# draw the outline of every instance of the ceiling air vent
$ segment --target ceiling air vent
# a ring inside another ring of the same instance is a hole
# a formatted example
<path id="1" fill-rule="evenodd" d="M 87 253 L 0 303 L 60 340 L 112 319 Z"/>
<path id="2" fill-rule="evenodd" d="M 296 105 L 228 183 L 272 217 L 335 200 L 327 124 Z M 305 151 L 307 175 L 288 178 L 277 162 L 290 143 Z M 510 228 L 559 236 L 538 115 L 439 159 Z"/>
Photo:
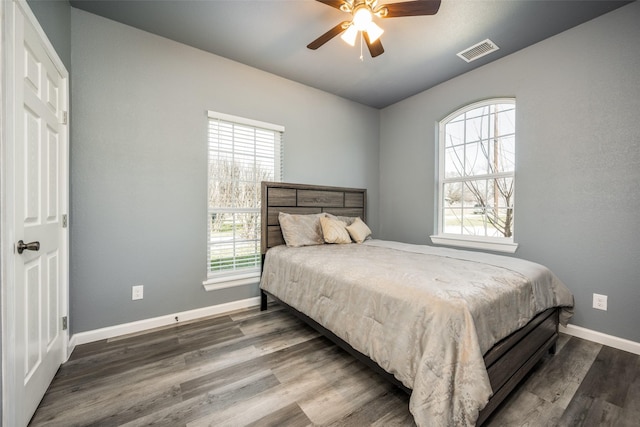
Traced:
<path id="1" fill-rule="evenodd" d="M 467 62 L 470 62 L 488 54 L 499 49 L 499 47 L 489 39 L 487 39 L 458 53 L 457 56 L 458 56 Z"/>

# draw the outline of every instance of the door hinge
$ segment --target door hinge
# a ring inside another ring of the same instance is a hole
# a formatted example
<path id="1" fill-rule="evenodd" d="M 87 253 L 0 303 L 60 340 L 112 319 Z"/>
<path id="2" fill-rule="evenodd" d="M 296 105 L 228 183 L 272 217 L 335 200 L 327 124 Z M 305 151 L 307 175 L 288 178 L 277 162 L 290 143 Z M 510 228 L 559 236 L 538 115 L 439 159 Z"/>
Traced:
<path id="1" fill-rule="evenodd" d="M 67 316 L 63 316 L 65 317 L 62 317 L 62 330 L 67 330 L 68 326 L 68 320 Z"/>
<path id="2" fill-rule="evenodd" d="M 67 228 L 68 226 L 68 216 L 67 214 L 63 214 L 62 217 L 62 226 L 63 228 Z"/>
<path id="3" fill-rule="evenodd" d="M 63 125 L 67 125 L 68 121 L 68 113 L 67 111 L 63 111 L 62 114 L 62 123 Z"/>

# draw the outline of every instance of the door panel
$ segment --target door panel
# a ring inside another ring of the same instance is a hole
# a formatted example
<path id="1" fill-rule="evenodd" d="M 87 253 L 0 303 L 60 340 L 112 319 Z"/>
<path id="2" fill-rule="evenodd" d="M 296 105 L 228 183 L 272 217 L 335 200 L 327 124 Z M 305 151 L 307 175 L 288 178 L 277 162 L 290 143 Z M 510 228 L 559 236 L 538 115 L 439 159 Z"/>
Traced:
<path id="1" fill-rule="evenodd" d="M 62 77 L 49 58 L 35 30 L 25 21 L 23 49 L 25 61 L 23 92 L 24 97 L 25 135 L 24 149 L 26 153 L 23 163 L 26 205 L 23 224 L 23 238 L 25 242 L 40 241 L 40 250 L 36 252 L 24 252 L 17 260 L 16 271 L 21 268 L 20 263 L 25 262 L 26 276 L 25 315 L 23 321 L 28 335 L 25 340 L 27 352 L 24 383 L 25 393 L 25 421 L 30 418 L 62 361 L 61 321 L 58 317 L 60 299 L 56 289 L 59 282 L 59 270 L 56 266 L 62 228 L 59 222 L 58 166 L 61 154 L 57 142 L 61 127 L 57 93 Z M 20 215 L 15 218 L 20 222 Z"/>
<path id="2" fill-rule="evenodd" d="M 41 363 L 40 339 L 40 330 L 39 311 L 41 287 L 41 277 L 40 258 L 36 258 L 30 262 L 25 263 L 24 267 L 25 271 L 25 299 L 24 322 L 27 333 L 25 345 L 26 349 L 25 354 L 26 357 L 24 369 L 25 383 L 29 382 L 31 378 L 36 372 Z"/>
<path id="3" fill-rule="evenodd" d="M 53 253 L 48 255 L 48 262 L 47 269 L 49 273 L 47 277 L 49 282 L 45 288 L 47 292 L 45 298 L 48 318 L 46 322 L 48 326 L 47 337 L 47 352 L 50 352 L 52 347 L 56 344 L 56 341 L 59 337 L 60 331 L 59 324 L 61 317 L 58 304 L 55 302 L 60 294 L 59 283 L 60 270 L 59 267 L 59 251 L 55 250 Z"/>
<path id="4" fill-rule="evenodd" d="M 47 151 L 48 155 L 48 187 L 47 191 L 48 195 L 47 204 L 47 221 L 49 223 L 58 221 L 59 191 L 58 192 L 59 182 L 59 159 L 61 155 L 58 142 L 58 135 L 56 131 L 47 126 L 47 135 L 48 147 Z"/>
<path id="5" fill-rule="evenodd" d="M 24 195 L 25 201 L 24 226 L 37 225 L 39 220 L 40 182 L 40 171 L 38 165 L 40 158 L 40 135 L 41 121 L 39 117 L 25 105 L 24 114 L 25 139 L 24 144 L 25 157 L 23 166 L 19 162 L 16 166 L 21 168 L 24 172 Z M 20 143 L 19 139 L 15 142 Z M 21 189 L 16 188 L 17 192 Z"/>
<path id="6" fill-rule="evenodd" d="M 3 396 L 3 419 L 7 425 L 26 426 L 59 367 L 66 357 L 68 334 L 62 330 L 62 317 L 67 309 L 68 293 L 68 232 L 61 224 L 68 205 L 68 129 L 63 116 L 68 100 L 68 75 L 25 3 L 12 1 L 4 4 L 6 15 L 11 21 L 10 37 L 4 38 L 12 42 L 9 77 L 12 82 L 12 110 L 7 121 L 12 126 L 5 135 L 13 135 L 8 168 L 8 175 L 13 183 L 9 188 L 6 198 L 13 207 L 10 234 L 25 243 L 40 242 L 39 250 L 25 250 L 20 254 L 16 251 L 11 255 L 13 269 L 7 288 L 7 327 L 9 340 L 3 341 L 3 351 L 6 355 L 8 375 L 3 380 L 6 392 Z"/>

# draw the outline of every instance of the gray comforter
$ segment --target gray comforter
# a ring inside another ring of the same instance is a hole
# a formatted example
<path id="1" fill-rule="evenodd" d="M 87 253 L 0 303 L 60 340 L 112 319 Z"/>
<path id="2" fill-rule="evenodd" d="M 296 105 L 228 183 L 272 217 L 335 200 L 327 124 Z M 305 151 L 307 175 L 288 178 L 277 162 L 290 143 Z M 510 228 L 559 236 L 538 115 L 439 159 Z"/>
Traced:
<path id="1" fill-rule="evenodd" d="M 448 425 L 475 425 L 479 412 L 486 404 L 492 392 L 482 355 L 497 342 L 523 326 L 537 314 L 553 306 L 568 307 L 561 312 L 561 321 L 564 325 L 571 314 L 573 295 L 546 267 L 519 259 L 488 254 L 375 240 L 359 245 L 323 245 L 294 248 L 283 246 L 273 247 L 267 252 L 261 284 L 262 288 L 313 319 L 368 356 L 412 390 L 410 409 L 418 426 Z"/>

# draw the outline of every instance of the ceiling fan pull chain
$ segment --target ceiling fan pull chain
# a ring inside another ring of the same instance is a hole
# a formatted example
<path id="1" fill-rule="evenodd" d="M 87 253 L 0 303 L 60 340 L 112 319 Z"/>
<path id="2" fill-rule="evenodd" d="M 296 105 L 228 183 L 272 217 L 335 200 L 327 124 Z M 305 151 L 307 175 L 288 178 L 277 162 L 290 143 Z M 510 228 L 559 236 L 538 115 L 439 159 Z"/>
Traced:
<path id="1" fill-rule="evenodd" d="M 363 34 L 361 30 L 360 33 L 360 59 L 362 63 L 364 58 L 363 53 Z"/>

